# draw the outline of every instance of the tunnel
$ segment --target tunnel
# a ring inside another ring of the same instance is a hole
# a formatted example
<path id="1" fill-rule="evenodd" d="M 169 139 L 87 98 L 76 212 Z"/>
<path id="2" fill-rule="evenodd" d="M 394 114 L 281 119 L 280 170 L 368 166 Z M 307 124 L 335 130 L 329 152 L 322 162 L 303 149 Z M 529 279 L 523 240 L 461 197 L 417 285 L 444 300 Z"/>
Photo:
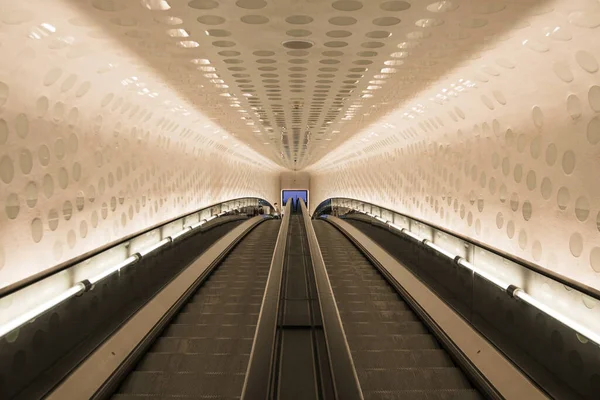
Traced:
<path id="1" fill-rule="evenodd" d="M 382 399 L 599 399 L 600 387 L 600 1 L 587 0 L 0 0 L 0 399 Z"/>

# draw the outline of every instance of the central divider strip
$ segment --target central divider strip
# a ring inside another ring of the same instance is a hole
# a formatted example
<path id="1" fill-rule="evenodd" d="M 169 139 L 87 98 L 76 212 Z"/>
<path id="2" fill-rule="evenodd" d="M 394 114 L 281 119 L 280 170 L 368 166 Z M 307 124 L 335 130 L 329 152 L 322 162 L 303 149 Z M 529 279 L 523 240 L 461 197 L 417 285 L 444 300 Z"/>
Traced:
<path id="1" fill-rule="evenodd" d="M 277 328 L 284 262 L 287 245 L 288 232 L 291 210 L 291 201 L 288 200 L 284 210 L 283 220 L 278 235 L 264 294 L 249 362 L 241 397 L 242 400 L 257 400 L 269 398 L 273 375 L 272 371 L 275 359 L 275 343 Z"/>
<path id="2" fill-rule="evenodd" d="M 309 247 L 310 255 L 312 260 L 323 324 L 329 357 L 329 364 L 331 368 L 331 374 L 333 381 L 336 399 L 343 400 L 363 400 L 363 395 L 352 357 L 336 302 L 310 216 L 304 202 L 300 200 Z"/>

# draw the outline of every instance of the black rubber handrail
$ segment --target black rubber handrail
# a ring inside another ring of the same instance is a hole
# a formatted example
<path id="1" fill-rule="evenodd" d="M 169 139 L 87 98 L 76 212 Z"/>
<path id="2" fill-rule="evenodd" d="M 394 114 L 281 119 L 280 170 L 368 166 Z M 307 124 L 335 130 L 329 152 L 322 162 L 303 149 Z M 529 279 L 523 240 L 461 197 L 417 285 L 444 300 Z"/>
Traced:
<path id="1" fill-rule="evenodd" d="M 323 327 L 329 358 L 330 369 L 335 391 L 335 398 L 339 400 L 360 400 L 364 399 L 358 376 L 334 295 L 320 248 L 308 211 L 303 201 L 300 201 L 316 284 Z"/>
<path id="2" fill-rule="evenodd" d="M 562 284 L 580 292 L 588 296 L 600 301 L 600 291 L 596 289 L 569 278 L 536 264 L 474 239 L 427 221 L 399 212 L 390 209 L 376 204 L 361 200 L 342 197 L 335 197 L 327 200 L 344 200 L 355 201 L 374 206 L 386 211 L 397 214 L 462 240 L 506 259 L 520 265 L 525 268 Z M 319 216 L 316 211 L 313 216 L 315 218 Z"/>
<path id="3" fill-rule="evenodd" d="M 75 257 L 62 263 L 7 286 L 0 289 L 0 299 L 16 292 L 28 286 L 32 285 L 49 277 L 72 267 L 109 249 L 117 246 L 143 234 L 166 225 L 177 220 L 216 206 L 233 201 L 249 199 L 254 199 L 265 202 L 273 208 L 270 203 L 263 199 L 255 197 L 243 197 L 224 201 L 200 208 L 194 211 L 182 214 L 178 216 L 156 224 L 121 238 Z"/>
<path id="4" fill-rule="evenodd" d="M 292 202 L 289 199 L 284 209 L 284 215 L 278 235 L 266 284 L 247 370 L 240 400 L 267 400 L 271 397 L 275 360 L 275 349 L 283 273 L 287 242 Z"/>

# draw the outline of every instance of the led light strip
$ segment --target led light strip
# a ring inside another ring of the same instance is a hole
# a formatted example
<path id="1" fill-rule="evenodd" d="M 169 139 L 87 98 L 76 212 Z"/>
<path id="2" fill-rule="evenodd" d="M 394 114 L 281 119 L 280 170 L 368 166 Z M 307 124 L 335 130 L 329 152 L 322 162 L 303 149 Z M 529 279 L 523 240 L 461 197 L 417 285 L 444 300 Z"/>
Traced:
<path id="1" fill-rule="evenodd" d="M 93 285 L 116 272 L 121 270 L 138 262 L 141 258 L 150 254 L 203 225 L 209 221 L 226 214 L 226 212 L 222 212 L 192 225 L 184 227 L 181 231 L 169 236 L 154 244 L 146 247 L 119 263 L 109 268 L 90 278 L 77 283 L 72 287 L 47 301 L 18 316 L 14 319 L 0 326 L 0 338 L 24 325 L 28 322 L 36 318 L 50 309 L 75 296 L 79 295 L 93 288 Z"/>
<path id="2" fill-rule="evenodd" d="M 508 283 L 488 272 L 479 268 L 462 257 L 454 254 L 435 244 L 431 240 L 422 238 L 407 229 L 394 224 L 381 218 L 357 209 L 354 210 L 367 215 L 382 222 L 395 229 L 401 233 L 424 245 L 433 249 L 440 254 L 452 260 L 457 264 L 472 271 L 474 273 L 494 284 L 515 298 L 525 302 L 565 325 L 600 346 L 600 335 L 587 327 L 557 311 L 528 294 L 523 289 Z"/>
<path id="3" fill-rule="evenodd" d="M 513 297 L 517 298 L 522 300 L 555 319 L 574 330 L 583 336 L 596 343 L 596 344 L 600 344 L 600 335 L 568 317 L 560 313 L 526 293 L 523 289 L 517 287 L 513 287 L 512 293 Z"/>
<path id="4" fill-rule="evenodd" d="M 84 283 L 80 282 L 58 295 L 22 314 L 0 327 L 0 338 L 20 327 L 29 321 L 37 317 L 48 310 L 65 301 L 73 297 L 82 293 L 86 290 L 86 286 Z"/>

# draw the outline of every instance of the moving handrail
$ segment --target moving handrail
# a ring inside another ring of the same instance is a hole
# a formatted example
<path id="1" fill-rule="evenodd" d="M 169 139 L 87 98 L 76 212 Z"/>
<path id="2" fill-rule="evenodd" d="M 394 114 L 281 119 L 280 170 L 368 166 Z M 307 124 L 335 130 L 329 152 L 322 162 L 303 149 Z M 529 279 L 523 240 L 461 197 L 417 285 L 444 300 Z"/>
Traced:
<path id="1" fill-rule="evenodd" d="M 211 218 L 213 209 L 219 208 L 218 213 L 213 215 L 220 216 L 225 213 L 237 210 L 244 208 L 258 205 L 262 202 L 267 203 L 262 199 L 254 197 L 243 197 L 212 204 L 167 220 L 120 238 L 115 241 L 107 243 L 88 252 L 34 275 L 6 286 L 0 288 L 0 299 L 4 298 L 20 290 L 35 284 L 45 279 L 86 261 L 96 256 L 101 253 L 155 230 L 160 229 L 178 221 L 183 221 L 197 213 L 201 221 L 206 211 L 211 215 L 205 219 Z M 223 211 L 224 206 L 227 210 Z"/>
<path id="2" fill-rule="evenodd" d="M 95 284 L 117 272 L 138 263 L 140 259 L 187 236 L 192 232 L 201 230 L 210 222 L 229 213 L 259 202 L 258 198 L 243 198 L 232 200 L 198 210 L 147 229 L 100 248 L 93 252 L 56 267 L 43 273 L 0 290 L 0 307 L 3 301 L 10 305 L 4 307 L 3 314 L 0 320 L 0 338 L 9 334 L 33 319 L 62 303 L 72 298 L 92 289 Z M 129 246 L 121 260 L 111 265 L 100 268 L 90 268 L 85 263 L 106 252 L 115 249 L 119 246 L 127 247 L 128 244 L 142 239 L 151 232 L 156 232 L 153 240 L 148 240 L 133 250 Z M 58 284 L 49 292 L 50 280 L 73 268 L 82 268 L 81 272 L 74 274 L 80 277 L 74 283 L 67 287 Z M 36 289 L 35 285 L 42 282 L 46 285 L 43 292 L 48 294 L 42 298 L 37 291 L 33 297 L 31 292 L 22 300 L 12 298 L 19 295 L 19 291 L 32 291 Z M 213 214 L 215 206 L 219 206 L 218 214 Z"/>
<path id="3" fill-rule="evenodd" d="M 147 303 L 140 309 L 110 337 L 95 349 L 93 353 L 73 371 L 45 398 L 51 399 L 101 399 L 111 395 L 121 382 L 189 300 L 206 280 L 211 273 L 254 228 L 265 221 L 266 217 L 257 216 L 246 221 L 226 234 L 165 286 Z"/>
<path id="4" fill-rule="evenodd" d="M 324 331 L 328 350 L 331 372 L 336 399 L 345 400 L 360 400 L 364 398 L 360 385 L 337 305 L 318 242 L 309 213 L 304 202 L 300 199 L 300 204 L 304 221 L 315 278 Z"/>
<path id="5" fill-rule="evenodd" d="M 526 375 L 508 359 L 442 298 L 400 261 L 395 258 L 360 229 L 342 219 L 331 217 L 324 219 L 349 240 L 369 261 L 373 266 L 395 290 L 401 298 L 426 326 L 431 334 L 437 339 L 459 368 L 468 376 L 470 381 L 487 399 L 547 399 L 546 393 L 529 380 Z"/>
<path id="6" fill-rule="evenodd" d="M 600 301 L 600 291 L 596 289 L 554 272 L 541 266 L 515 256 L 493 247 L 487 244 L 427 221 L 372 203 L 360 200 L 342 197 L 333 197 L 320 204 L 328 203 L 332 207 L 346 208 L 353 211 L 367 215 L 390 227 L 394 227 L 394 222 L 382 217 L 383 211 L 391 215 L 396 215 L 406 220 L 409 227 L 411 222 L 422 225 L 456 238 L 471 245 L 475 246 L 516 264 L 531 271 L 544 276 L 550 279 L 595 299 Z M 377 215 L 359 208 L 359 205 L 363 207 L 368 206 L 370 210 L 373 206 L 380 210 Z M 326 208 L 319 205 L 313 214 L 313 218 L 318 218 Z"/>
<path id="7" fill-rule="evenodd" d="M 497 348 L 532 380 L 552 397 L 573 399 L 596 398 L 600 390 L 600 324 L 594 300 L 545 277 L 502 261 L 498 264 L 486 264 L 486 258 L 472 251 L 460 254 L 461 246 L 440 235 L 427 235 L 429 231 L 410 230 L 372 214 L 368 215 L 364 213 L 348 214 L 342 220 L 328 215 L 322 218 L 333 224 L 343 221 L 376 242 L 417 277 L 424 282 L 482 335 Z"/>
<path id="8" fill-rule="evenodd" d="M 599 345 L 600 345 L 600 332 L 597 332 L 584 324 L 568 315 L 537 299 L 522 288 L 513 283 L 495 275 L 475 265 L 467 260 L 463 257 L 453 253 L 436 244 L 429 239 L 423 238 L 405 228 L 402 228 L 386 220 L 384 223 L 393 229 L 417 242 L 419 244 L 428 247 L 451 260 L 457 265 L 467 269 L 497 286 L 512 297 L 525 302 L 547 315 L 561 322 L 583 336 Z M 376 217 L 372 217 L 381 222 L 383 221 Z"/>
<path id="9" fill-rule="evenodd" d="M 288 201 L 284 208 L 284 215 L 278 235 L 266 285 L 258 320 L 247 370 L 241 396 L 241 400 L 253 400 L 268 399 L 270 394 L 275 357 L 276 334 L 277 328 L 284 262 L 286 252 L 291 210 L 291 201 Z"/>

